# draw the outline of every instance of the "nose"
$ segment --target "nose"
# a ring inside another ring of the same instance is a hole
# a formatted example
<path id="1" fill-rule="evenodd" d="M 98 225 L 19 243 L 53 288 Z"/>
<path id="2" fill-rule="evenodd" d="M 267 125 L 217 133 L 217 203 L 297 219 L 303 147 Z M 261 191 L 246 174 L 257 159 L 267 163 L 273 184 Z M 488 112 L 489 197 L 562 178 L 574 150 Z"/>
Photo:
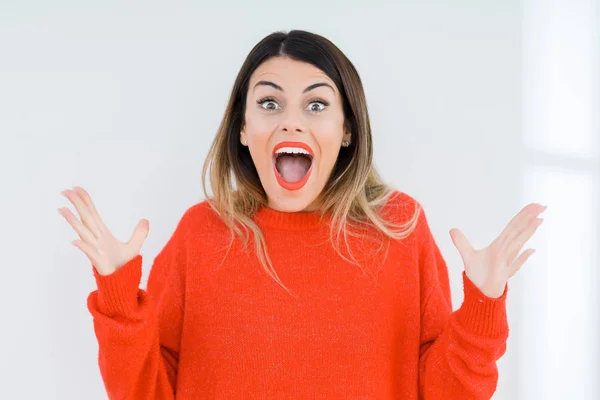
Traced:
<path id="1" fill-rule="evenodd" d="M 287 132 L 293 132 L 300 133 L 305 132 L 303 131 L 305 130 L 300 127 L 296 126 L 296 127 L 288 125 L 284 125 L 282 128 L 282 131 Z"/>
<path id="2" fill-rule="evenodd" d="M 288 114 L 284 118 L 280 123 L 279 127 L 281 131 L 288 133 L 302 133 L 306 131 L 306 127 L 302 123 L 297 115 Z"/>

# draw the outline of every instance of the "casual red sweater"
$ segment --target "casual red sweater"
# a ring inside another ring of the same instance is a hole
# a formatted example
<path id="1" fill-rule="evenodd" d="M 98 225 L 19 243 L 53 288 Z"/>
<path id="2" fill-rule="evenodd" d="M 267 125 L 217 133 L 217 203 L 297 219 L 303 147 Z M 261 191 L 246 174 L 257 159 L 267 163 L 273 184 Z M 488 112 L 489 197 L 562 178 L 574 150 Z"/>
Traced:
<path id="1" fill-rule="evenodd" d="M 313 212 L 286 213 L 262 207 L 255 218 L 264 233 L 269 256 L 280 279 L 293 295 L 289 294 L 266 273 L 254 253 L 252 241 L 246 252 L 239 238 L 228 252 L 229 232 L 205 200 L 188 208 L 169 240 L 153 261 L 146 290 L 139 289 L 142 272 L 142 257 L 138 255 L 111 275 L 101 276 L 93 268 L 98 288 L 87 297 L 99 345 L 99 367 L 110 399 L 445 399 L 490 399 L 497 385 L 497 361 L 505 352 L 508 329 L 505 307 L 507 288 L 500 299 L 487 298 L 463 273 L 464 303 L 454 313 L 452 309 L 447 266 L 430 231 L 424 211 L 420 215 L 416 229 L 407 239 L 370 241 L 348 236 L 351 252 L 366 270 L 377 271 L 377 280 L 337 254 L 329 241 L 329 227 Z M 396 222 L 404 222 L 413 214 L 416 199 L 397 191 L 381 212 Z M 369 253 L 383 243 L 386 247 L 376 255 Z"/>

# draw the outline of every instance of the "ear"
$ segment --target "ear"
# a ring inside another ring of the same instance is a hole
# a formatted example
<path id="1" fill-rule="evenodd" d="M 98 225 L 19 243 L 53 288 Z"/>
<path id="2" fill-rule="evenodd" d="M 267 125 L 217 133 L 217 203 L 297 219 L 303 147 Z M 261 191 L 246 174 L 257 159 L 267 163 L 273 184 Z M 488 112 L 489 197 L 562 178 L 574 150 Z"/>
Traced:
<path id="1" fill-rule="evenodd" d="M 347 119 L 344 124 L 344 131 L 343 140 L 347 140 L 347 141 L 351 142 L 351 128 L 350 124 Z"/>
<path id="2" fill-rule="evenodd" d="M 343 135 L 343 140 L 346 140 L 351 143 L 352 142 L 351 139 L 351 133 L 348 132 Z"/>
<path id="3" fill-rule="evenodd" d="M 245 131 L 243 127 L 240 133 L 240 142 L 243 146 L 246 140 L 247 140 L 247 136 Z"/>

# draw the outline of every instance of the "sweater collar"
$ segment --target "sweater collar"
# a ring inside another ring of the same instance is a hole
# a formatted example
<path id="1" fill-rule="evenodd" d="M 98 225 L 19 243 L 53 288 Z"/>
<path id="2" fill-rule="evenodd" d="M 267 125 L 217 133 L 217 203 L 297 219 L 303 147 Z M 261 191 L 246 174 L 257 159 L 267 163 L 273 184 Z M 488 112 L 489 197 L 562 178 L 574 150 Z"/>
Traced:
<path id="1" fill-rule="evenodd" d="M 262 205 L 256 212 L 255 221 L 260 225 L 283 230 L 292 230 L 297 231 L 318 229 L 327 226 L 331 218 L 327 216 L 323 216 L 319 211 L 313 211 L 307 212 L 303 211 L 295 212 L 289 212 L 279 211 Z"/>

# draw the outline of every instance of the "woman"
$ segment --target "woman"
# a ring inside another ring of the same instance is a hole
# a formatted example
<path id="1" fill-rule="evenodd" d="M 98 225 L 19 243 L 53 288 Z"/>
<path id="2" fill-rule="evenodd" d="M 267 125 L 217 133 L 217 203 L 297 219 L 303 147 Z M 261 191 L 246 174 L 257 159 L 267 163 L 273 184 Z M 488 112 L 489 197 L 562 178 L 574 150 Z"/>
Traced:
<path id="1" fill-rule="evenodd" d="M 365 98 L 359 75 L 344 54 L 327 39 L 302 30 L 268 35 L 252 49 L 237 76 L 223 120 L 202 170 L 205 200 L 187 209 L 174 233 L 153 262 L 146 290 L 139 289 L 142 268 L 141 247 L 149 231 L 148 220 L 141 220 L 128 243 L 117 242 L 101 220 L 88 193 L 80 187 L 62 192 L 78 210 L 81 222 L 66 208 L 60 210 L 81 238 L 72 243 L 90 258 L 98 288 L 87 298 L 99 345 L 99 365 L 109 397 L 116 399 L 297 398 L 350 399 L 489 399 L 495 390 L 498 376 L 496 362 L 505 352 L 508 329 L 505 308 L 507 281 L 534 251 L 528 250 L 516 256 L 543 221 L 537 216 L 546 208 L 534 203 L 524 208 L 489 247 L 475 251 L 461 232 L 453 229 L 450 235 L 464 262 L 464 303 L 452 313 L 447 265 L 430 231 L 424 211 L 415 199 L 382 183 L 372 164 L 373 146 Z M 205 178 L 208 172 L 213 196 L 207 194 Z"/>

